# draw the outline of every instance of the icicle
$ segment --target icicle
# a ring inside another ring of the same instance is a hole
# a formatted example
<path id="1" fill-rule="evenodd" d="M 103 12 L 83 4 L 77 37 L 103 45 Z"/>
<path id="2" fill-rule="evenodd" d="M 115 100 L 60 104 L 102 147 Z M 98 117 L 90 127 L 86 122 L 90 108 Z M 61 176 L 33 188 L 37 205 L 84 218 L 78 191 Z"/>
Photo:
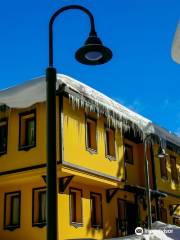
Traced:
<path id="1" fill-rule="evenodd" d="M 112 126 L 116 129 L 124 129 L 125 132 L 130 132 L 131 128 L 133 130 L 135 137 L 139 137 L 143 140 L 143 136 L 142 132 L 144 131 L 146 124 L 136 118 L 136 124 L 133 120 L 133 113 L 131 119 L 128 115 L 128 110 L 121 109 L 120 107 L 117 108 L 113 102 L 113 101 L 109 103 L 111 104 L 113 103 L 114 110 L 111 106 L 102 103 L 104 98 L 100 97 L 102 98 L 102 102 L 99 102 L 101 101 L 95 99 L 95 96 L 93 96 L 93 92 L 91 91 L 89 96 L 94 98 L 86 100 L 81 94 L 80 98 L 75 97 L 69 94 L 69 101 L 71 102 L 72 106 L 73 109 L 78 108 L 76 109 L 83 108 L 87 114 L 90 112 L 96 112 L 98 119 L 101 115 L 105 115 L 106 119 L 107 119 L 107 123 L 109 127 Z M 81 89 L 82 92 L 85 92 L 85 88 Z M 86 93 L 88 95 L 89 93 L 90 92 Z M 126 114 L 127 111 L 127 116 Z"/>

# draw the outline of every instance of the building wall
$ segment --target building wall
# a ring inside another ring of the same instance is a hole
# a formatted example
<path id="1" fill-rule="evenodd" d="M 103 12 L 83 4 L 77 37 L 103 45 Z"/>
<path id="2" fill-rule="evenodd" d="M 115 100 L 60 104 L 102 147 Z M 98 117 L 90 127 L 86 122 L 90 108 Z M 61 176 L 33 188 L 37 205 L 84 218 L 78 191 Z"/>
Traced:
<path id="1" fill-rule="evenodd" d="M 86 118 L 85 111 L 82 109 L 72 108 L 71 103 L 70 105 L 69 100 L 64 98 L 64 108 L 63 106 L 64 112 L 64 161 L 77 165 L 84 168 L 114 177 L 119 178 L 124 178 L 124 160 L 123 143 L 120 130 L 116 130 L 116 159 L 110 160 L 106 157 L 105 152 L 105 136 L 104 127 L 105 121 L 103 117 L 97 118 L 97 153 L 92 153 L 86 149 L 85 116 Z M 91 117 L 95 118 L 96 115 L 90 114 Z"/>
<path id="2" fill-rule="evenodd" d="M 134 202 L 134 198 L 133 194 L 127 194 L 123 191 L 119 191 L 112 199 L 110 203 L 106 203 L 106 198 L 105 189 L 99 187 L 81 184 L 74 182 L 68 187 L 74 187 L 75 188 L 82 189 L 83 193 L 83 199 L 82 203 L 83 209 L 83 226 L 78 228 L 74 227 L 73 225 L 69 224 L 70 220 L 69 203 L 69 188 L 68 188 L 63 195 L 59 195 L 59 201 L 58 199 L 59 204 L 60 232 L 61 236 L 59 237 L 63 239 L 78 238 L 85 238 L 102 239 L 106 237 L 116 237 L 117 232 L 116 225 L 116 218 L 118 217 L 117 208 L 117 198 L 123 199 L 127 201 Z M 103 225 L 103 229 L 93 228 L 91 225 L 91 213 L 90 196 L 90 192 L 93 192 L 102 194 L 102 207 Z M 61 215 L 61 206 L 68 210 L 65 212 L 67 213 L 63 218 Z M 63 231 L 64 228 L 67 231 Z"/>
<path id="3" fill-rule="evenodd" d="M 0 239 L 7 240 L 24 240 L 22 239 L 30 240 L 34 239 L 35 240 L 41 239 L 45 239 L 46 233 L 46 227 L 42 228 L 32 227 L 32 189 L 38 187 L 44 186 L 43 180 L 39 177 L 31 177 L 31 180 L 24 178 L 26 177 L 22 177 L 17 182 L 16 177 L 15 175 L 14 177 L 14 183 L 10 182 L 9 185 L 6 181 L 6 184 L 0 185 L 0 235 Z M 8 230 L 4 230 L 4 199 L 5 193 L 13 192 L 15 191 L 21 191 L 21 208 L 20 227 L 12 231 Z"/>
<path id="4" fill-rule="evenodd" d="M 108 204 L 106 200 L 106 189 L 102 186 L 97 186 L 93 183 L 89 186 L 84 180 L 84 184 L 80 183 L 74 179 L 62 194 L 58 194 L 58 217 L 59 239 L 89 238 L 96 239 L 101 239 L 109 237 L 117 237 L 116 219 L 118 218 L 117 198 L 132 203 L 136 202 L 134 194 L 121 190 L 116 193 Z M 0 239 L 7 240 L 17 240 L 26 239 L 28 240 L 35 239 L 33 240 L 46 239 L 46 226 L 41 228 L 37 227 L 32 227 L 32 192 L 33 188 L 45 187 L 46 186 L 41 177 L 41 172 L 34 173 L 31 178 L 25 174 L 19 178 L 14 178 L 14 185 L 11 181 L 5 184 L 5 180 L 0 185 L 0 206 L 4 206 L 4 197 L 5 193 L 17 191 L 21 191 L 21 213 L 20 228 L 16 229 L 12 231 L 4 230 L 4 208 L 0 207 Z M 76 188 L 82 190 L 82 200 L 83 226 L 76 226 L 70 223 L 70 198 L 69 194 L 70 188 Z M 100 193 L 102 196 L 103 228 L 94 228 L 91 224 L 91 213 L 90 192 Z M 163 200 L 163 205 L 167 210 L 168 223 L 173 223 L 173 218 L 169 212 L 169 205 L 173 203 L 178 203 L 178 199 L 172 197 L 168 197 Z M 140 216 L 141 220 L 139 226 L 145 223 L 147 214 L 142 202 L 139 198 L 138 203 L 140 211 Z M 154 199 L 151 204 L 155 206 Z"/>
<path id="5" fill-rule="evenodd" d="M 8 171 L 37 165 L 46 163 L 46 107 L 45 103 L 39 103 L 29 108 L 23 109 L 12 109 L 5 113 L 0 112 L 0 118 L 8 117 L 8 134 L 7 153 L 1 156 L 0 157 L 0 161 L 4 163 L 0 165 L 0 172 Z M 36 146 L 27 150 L 19 150 L 19 114 L 27 112 L 34 109 L 36 110 Z M 58 105 L 59 101 L 57 96 L 57 133 L 59 132 L 59 109 Z M 57 160 L 59 160 L 59 135 L 57 134 Z"/>
<path id="6" fill-rule="evenodd" d="M 67 188 L 64 193 L 58 194 L 58 217 L 59 239 L 89 238 L 96 239 L 102 239 L 105 237 L 115 237 L 117 232 L 116 226 L 117 210 L 117 198 L 123 199 L 127 201 L 134 202 L 134 198 L 133 194 L 129 193 L 119 190 L 116 194 L 112 199 L 110 203 L 107 203 L 106 198 L 106 189 L 102 186 L 96 186 L 93 182 L 90 186 L 84 182 L 84 184 L 81 184 L 75 180 L 71 182 Z M 32 240 L 46 239 L 46 226 L 41 228 L 32 226 L 32 192 L 34 188 L 46 187 L 46 185 L 41 177 L 44 170 L 41 170 L 41 172 L 36 172 L 36 169 L 30 178 L 27 173 L 22 175 L 20 178 L 14 175 L 14 182 L 11 181 L 8 183 L 4 180 L 2 184 L 0 184 L 0 206 L 4 206 L 4 197 L 6 193 L 17 191 L 21 191 L 21 207 L 20 228 L 15 229 L 12 231 L 4 229 L 4 207 L 0 207 L 0 239 L 7 240 L 21 240 L 23 239 Z M 70 199 L 69 192 L 70 188 L 77 188 L 82 190 L 82 205 L 83 221 L 83 225 L 79 227 L 72 225 L 70 221 Z M 102 206 L 103 228 L 96 228 L 92 227 L 91 222 L 91 213 L 90 192 L 98 193 L 102 194 Z"/>
<path id="7" fill-rule="evenodd" d="M 144 186 L 145 186 L 144 171 L 144 149 L 143 144 L 137 144 L 127 139 L 124 139 L 124 144 L 128 144 L 132 146 L 133 148 L 133 164 L 127 163 L 126 161 L 127 184 L 133 185 Z M 137 173 L 138 171 L 138 174 L 134 174 Z"/>
<path id="8" fill-rule="evenodd" d="M 157 188 L 160 190 L 165 192 L 174 194 L 180 196 L 180 155 L 167 149 L 166 151 L 168 155 L 166 158 L 167 162 L 167 172 L 168 178 L 167 180 L 162 178 L 161 179 L 160 161 L 155 154 L 155 164 L 156 174 Z M 170 157 L 171 155 L 176 157 L 176 165 L 178 177 L 178 183 L 176 183 L 172 180 L 170 162 Z M 155 146 L 154 150 L 155 152 L 156 153 L 158 149 L 158 146 Z"/>
<path id="9" fill-rule="evenodd" d="M 85 124 L 87 115 L 96 119 L 96 115 L 92 113 L 88 115 L 83 109 L 72 108 L 67 98 L 64 98 L 63 110 L 64 110 L 63 128 L 64 146 L 64 162 L 78 167 L 78 172 L 69 168 L 61 167 L 61 171 L 58 176 L 74 175 L 75 177 L 63 194 L 58 194 L 58 213 L 59 239 L 66 239 L 83 237 L 86 238 L 103 239 L 103 237 L 113 237 L 117 236 L 116 222 L 117 214 L 117 199 L 119 198 L 131 202 L 135 202 L 135 194 L 122 190 L 124 183 L 117 183 L 114 179 L 125 179 L 124 162 L 124 142 L 133 146 L 134 164 L 126 164 L 127 180 L 126 184 L 132 185 L 145 186 L 144 181 L 144 148 L 143 144 L 137 144 L 122 137 L 122 133 L 118 130 L 116 130 L 115 138 L 116 142 L 116 159 L 110 159 L 106 156 L 105 149 L 105 121 L 104 117 L 97 118 L 97 154 L 86 149 L 86 129 Z M 42 187 L 46 186 L 41 177 L 46 173 L 40 169 L 35 171 L 19 172 L 12 174 L 0 176 L 0 239 L 7 240 L 19 240 L 23 239 L 32 240 L 46 239 L 46 227 L 40 228 L 36 227 L 32 227 L 32 189 L 38 187 Z M 8 117 L 8 147 L 7 154 L 0 156 L 0 172 L 8 171 L 45 164 L 46 160 L 46 112 L 44 103 L 40 103 L 27 109 L 13 110 L 7 113 L 1 113 L 1 117 Z M 19 139 L 19 113 L 36 108 L 37 137 L 36 140 L 36 147 L 32 148 L 27 151 L 19 151 L 18 147 Z M 21 227 L 13 231 L 3 230 L 4 208 L 4 194 L 12 191 L 21 191 Z M 70 223 L 69 198 L 69 188 L 72 187 L 82 189 L 83 225 L 76 227 Z M 92 228 L 91 222 L 90 192 L 96 192 L 102 194 L 103 216 L 103 229 Z M 169 157 L 167 157 L 168 180 L 161 179 L 159 159 L 155 156 L 155 167 L 157 186 L 159 190 L 179 195 L 179 184 L 172 183 Z M 59 155 L 59 100 L 57 96 L 57 160 L 60 160 Z M 109 203 L 106 200 L 106 190 L 116 187 L 121 187 Z M 146 221 L 147 210 L 142 205 L 141 200 L 139 200 L 141 223 Z M 178 203 L 178 199 L 169 196 L 164 201 L 164 205 L 168 211 L 169 205 L 173 203 Z M 169 154 L 176 156 L 177 162 L 178 175 L 180 175 L 180 156 L 174 153 L 169 151 Z M 168 222 L 172 224 L 172 217 L 168 213 Z M 150 180 L 152 187 L 152 174 L 150 174 Z M 153 152 L 157 153 L 157 147 L 156 145 Z M 88 170 L 96 176 L 96 178 L 89 173 Z M 150 173 L 152 172 L 152 167 L 150 163 Z M 150 155 L 148 152 L 148 157 L 150 160 Z"/>

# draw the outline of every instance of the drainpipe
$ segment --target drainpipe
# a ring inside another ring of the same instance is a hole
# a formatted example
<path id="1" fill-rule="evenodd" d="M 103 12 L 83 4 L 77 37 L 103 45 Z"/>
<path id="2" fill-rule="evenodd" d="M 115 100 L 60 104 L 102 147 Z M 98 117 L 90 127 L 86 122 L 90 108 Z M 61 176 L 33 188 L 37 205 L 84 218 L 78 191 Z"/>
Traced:
<path id="1" fill-rule="evenodd" d="M 149 162 L 147 158 L 147 142 L 149 137 L 151 137 L 151 135 L 146 135 L 144 139 L 144 166 L 145 180 L 146 196 L 147 207 L 148 221 L 148 229 L 151 229 L 152 227 L 152 222 L 151 205 L 151 197 L 150 188 L 149 171 Z"/>
<path id="2" fill-rule="evenodd" d="M 156 175 L 155 164 L 154 155 L 152 143 L 151 142 L 150 151 L 151 159 L 152 163 L 152 167 L 153 183 L 153 189 L 157 191 L 157 186 Z M 156 220 L 160 221 L 158 220 L 160 220 L 160 216 L 159 203 L 159 196 L 155 196 L 156 212 Z"/>

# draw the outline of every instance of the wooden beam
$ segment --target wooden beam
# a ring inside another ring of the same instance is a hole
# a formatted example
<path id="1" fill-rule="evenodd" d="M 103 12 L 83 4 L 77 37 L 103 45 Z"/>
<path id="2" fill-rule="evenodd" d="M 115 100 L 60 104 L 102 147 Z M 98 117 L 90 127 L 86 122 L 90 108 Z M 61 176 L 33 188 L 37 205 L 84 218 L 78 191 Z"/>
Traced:
<path id="1" fill-rule="evenodd" d="M 107 189 L 106 192 L 106 199 L 107 203 L 110 203 L 111 200 L 116 193 L 119 189 L 120 188 L 114 188 L 110 189 Z"/>
<path id="2" fill-rule="evenodd" d="M 75 176 L 73 175 L 65 177 L 63 177 L 59 178 L 59 193 L 64 193 L 64 192 L 73 178 Z"/>

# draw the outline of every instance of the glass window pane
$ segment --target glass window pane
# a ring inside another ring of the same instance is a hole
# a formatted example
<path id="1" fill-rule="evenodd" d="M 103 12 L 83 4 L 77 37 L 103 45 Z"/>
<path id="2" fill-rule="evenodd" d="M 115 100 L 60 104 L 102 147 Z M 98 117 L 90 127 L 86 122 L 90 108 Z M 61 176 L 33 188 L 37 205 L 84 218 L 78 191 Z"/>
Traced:
<path id="1" fill-rule="evenodd" d="M 12 206 L 11 212 L 12 210 L 11 215 L 12 213 L 11 218 L 11 225 L 18 225 L 19 223 L 19 206 L 20 208 L 19 203 L 19 196 L 12 196 L 11 202 L 12 200 L 12 204 L 11 208 Z"/>
<path id="2" fill-rule="evenodd" d="M 27 119 L 26 122 L 26 145 L 33 145 L 35 142 L 35 123 L 34 119 Z"/>
<path id="3" fill-rule="evenodd" d="M 106 154 L 110 156 L 115 157 L 115 133 L 114 129 L 106 129 Z"/>
<path id="4" fill-rule="evenodd" d="M 118 199 L 118 218 L 121 220 L 125 220 L 126 218 L 125 209 L 126 211 L 125 202 L 125 201 Z"/>
<path id="5" fill-rule="evenodd" d="M 40 191 L 39 194 L 39 222 L 46 222 L 46 192 L 44 191 Z"/>
<path id="6" fill-rule="evenodd" d="M 161 175 L 162 178 L 166 178 L 167 180 L 167 172 L 166 163 L 166 159 L 164 158 L 162 159 L 160 159 L 160 163 Z"/>
<path id="7" fill-rule="evenodd" d="M 87 146 L 90 147 L 91 147 L 91 129 L 90 122 L 87 122 Z"/>
<path id="8" fill-rule="evenodd" d="M 96 131 L 96 122 L 95 120 L 87 119 L 86 126 L 86 133 L 87 147 L 94 150 L 97 150 L 97 146 Z"/>
<path id="9" fill-rule="evenodd" d="M 129 145 L 126 144 L 125 147 L 125 154 L 124 158 L 125 156 L 125 161 L 128 163 L 133 164 L 133 147 Z"/>
<path id="10" fill-rule="evenodd" d="M 42 187 L 42 188 L 33 189 L 33 225 L 42 226 L 44 226 L 47 220 L 46 206 L 47 202 L 46 197 L 46 189 Z"/>
<path id="11" fill-rule="evenodd" d="M 76 222 L 76 193 L 75 192 L 71 192 L 70 197 L 71 211 L 70 209 L 71 213 L 71 222 Z"/>
<path id="12" fill-rule="evenodd" d="M 34 147 L 35 145 L 36 138 L 36 134 L 35 130 L 36 126 L 35 126 L 36 124 L 35 117 L 36 119 L 35 110 L 31 110 L 31 111 L 23 113 L 20 113 L 20 130 L 19 141 L 20 147 L 24 148 L 24 147 L 28 146 L 30 147 Z"/>
<path id="13" fill-rule="evenodd" d="M 95 196 L 92 196 L 91 199 L 91 213 L 92 223 L 93 225 L 97 225 L 96 212 L 96 200 Z"/>
<path id="14" fill-rule="evenodd" d="M 82 194 L 81 190 L 75 189 L 71 188 L 73 189 L 70 189 L 70 218 L 72 223 L 82 223 Z"/>
<path id="15" fill-rule="evenodd" d="M 6 151 L 7 143 L 7 124 L 2 124 L 4 125 L 0 126 L 0 152 L 5 152 Z"/>
<path id="16" fill-rule="evenodd" d="M 167 210 L 165 208 L 161 207 L 160 213 L 161 217 L 161 221 L 167 223 Z"/>
<path id="17" fill-rule="evenodd" d="M 101 228 L 102 224 L 102 212 L 101 199 L 101 195 L 93 193 L 92 195 L 91 193 L 91 218 L 92 226 L 100 226 Z"/>
<path id="18" fill-rule="evenodd" d="M 172 180 L 176 183 L 178 183 L 178 177 L 176 163 L 176 158 L 173 156 L 171 156 L 170 159 L 171 168 L 171 172 Z"/>

